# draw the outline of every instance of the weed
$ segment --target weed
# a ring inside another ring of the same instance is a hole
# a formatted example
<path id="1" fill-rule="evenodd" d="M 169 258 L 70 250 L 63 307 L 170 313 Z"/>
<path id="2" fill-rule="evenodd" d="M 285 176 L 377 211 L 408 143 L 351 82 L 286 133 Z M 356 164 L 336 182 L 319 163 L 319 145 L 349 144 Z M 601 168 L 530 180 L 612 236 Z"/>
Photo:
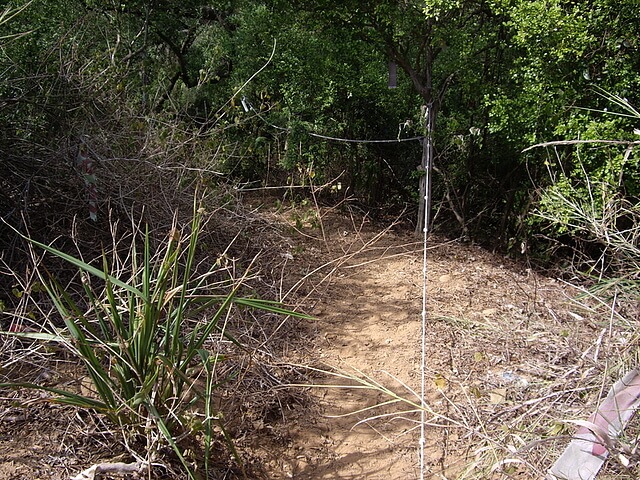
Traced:
<path id="1" fill-rule="evenodd" d="M 81 303 L 41 266 L 38 271 L 39 279 L 64 323 L 64 328 L 57 328 L 49 318 L 45 332 L 4 332 L 5 334 L 60 344 L 80 360 L 91 380 L 93 391 L 87 395 L 32 383 L 4 383 L 0 387 L 38 389 L 52 395 L 46 400 L 102 413 L 129 436 L 144 437 L 151 462 L 155 451 L 163 445 L 170 445 L 191 478 L 195 478 L 194 467 L 178 444 L 180 439 L 195 434 L 203 440 L 205 473 L 210 469 L 210 456 L 214 442 L 220 440 L 227 445 L 237 462 L 241 463 L 221 414 L 214 406 L 214 392 L 222 386 L 215 368 L 226 359 L 223 354 L 210 351 L 207 343 L 214 334 L 239 344 L 224 328 L 233 304 L 280 314 L 303 316 L 284 309 L 277 302 L 237 296 L 238 290 L 247 276 L 240 279 L 215 280 L 215 268 L 199 273 L 196 267 L 196 253 L 204 212 L 200 209 L 195 214 L 188 228 L 179 229 L 176 220 L 166 240 L 153 252 L 149 231 L 137 232 L 143 239 L 141 250 L 134 239 L 123 259 L 115 254 L 111 266 L 103 253 L 101 269 L 33 239 L 27 239 L 33 247 L 40 248 L 78 268 L 81 274 L 84 297 Z"/>

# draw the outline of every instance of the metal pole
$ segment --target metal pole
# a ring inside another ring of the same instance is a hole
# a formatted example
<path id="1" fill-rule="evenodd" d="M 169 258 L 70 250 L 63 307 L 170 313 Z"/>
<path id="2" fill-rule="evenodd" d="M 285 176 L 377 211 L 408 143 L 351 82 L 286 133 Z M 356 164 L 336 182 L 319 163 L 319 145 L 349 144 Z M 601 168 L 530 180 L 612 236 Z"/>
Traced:
<path id="1" fill-rule="evenodd" d="M 420 234 L 429 227 L 431 204 L 431 191 L 432 175 L 433 153 L 433 136 L 435 115 L 432 102 L 423 107 L 425 124 L 425 136 L 422 141 L 422 159 L 419 169 L 423 174 L 420 179 L 420 184 L 419 189 L 420 199 L 418 215 L 415 233 Z"/>

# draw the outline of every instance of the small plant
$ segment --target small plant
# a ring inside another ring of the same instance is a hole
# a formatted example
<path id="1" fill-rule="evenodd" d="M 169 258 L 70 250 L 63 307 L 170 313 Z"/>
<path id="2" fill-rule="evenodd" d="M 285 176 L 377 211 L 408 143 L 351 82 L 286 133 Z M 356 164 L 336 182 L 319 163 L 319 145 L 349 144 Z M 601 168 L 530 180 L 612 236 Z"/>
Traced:
<path id="1" fill-rule="evenodd" d="M 220 437 L 240 462 L 219 412 L 214 409 L 213 397 L 220 384 L 216 367 L 225 360 L 224 355 L 209 350 L 207 343 L 215 333 L 236 343 L 223 326 L 233 304 L 286 315 L 304 316 L 284 309 L 276 302 L 236 296 L 244 279 L 214 279 L 215 269 L 197 273 L 195 263 L 198 237 L 202 227 L 203 210 L 199 210 L 194 216 L 187 233 L 174 225 L 165 242 L 152 254 L 152 241 L 147 230 L 141 252 L 133 240 L 124 261 L 115 255 L 111 267 L 104 253 L 102 269 L 44 244 L 28 239 L 32 244 L 80 269 L 85 298 L 83 303 L 78 302 L 50 275 L 40 269 L 40 280 L 64 322 L 64 328 L 57 328 L 49 320 L 47 331 L 38 333 L 4 332 L 13 335 L 61 344 L 81 361 L 93 385 L 93 392 L 87 395 L 30 383 L 4 383 L 1 387 L 18 387 L 42 390 L 52 394 L 49 401 L 97 411 L 134 436 L 146 436 L 146 446 L 150 456 L 162 444 L 171 446 L 192 479 L 194 470 L 178 444 L 178 437 L 196 433 L 203 439 L 205 472 L 210 469 L 209 458 L 214 440 Z"/>

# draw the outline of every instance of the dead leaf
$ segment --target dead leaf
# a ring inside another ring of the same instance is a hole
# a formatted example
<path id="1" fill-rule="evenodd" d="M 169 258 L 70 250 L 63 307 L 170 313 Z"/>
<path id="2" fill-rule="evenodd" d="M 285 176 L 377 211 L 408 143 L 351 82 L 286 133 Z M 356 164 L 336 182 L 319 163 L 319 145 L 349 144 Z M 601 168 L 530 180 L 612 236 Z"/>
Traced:
<path id="1" fill-rule="evenodd" d="M 485 355 L 481 352 L 475 352 L 474 355 L 474 360 L 477 362 L 481 362 L 485 359 Z"/>
<path id="2" fill-rule="evenodd" d="M 499 404 L 504 403 L 504 402 L 506 398 L 507 390 L 505 389 L 494 389 L 489 393 L 490 398 L 489 400 L 491 404 Z"/>

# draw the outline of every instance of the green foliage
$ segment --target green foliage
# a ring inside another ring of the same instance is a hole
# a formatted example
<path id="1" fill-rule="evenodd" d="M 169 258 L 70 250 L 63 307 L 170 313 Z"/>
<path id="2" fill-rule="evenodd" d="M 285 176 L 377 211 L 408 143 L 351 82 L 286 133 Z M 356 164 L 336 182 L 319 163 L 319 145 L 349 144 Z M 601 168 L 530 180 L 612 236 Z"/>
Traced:
<path id="1" fill-rule="evenodd" d="M 233 305 L 281 314 L 303 316 L 286 310 L 275 302 L 237 296 L 242 281 L 219 279 L 215 268 L 204 272 L 196 272 L 196 257 L 199 233 L 202 227 L 202 212 L 195 215 L 189 228 L 179 229 L 174 225 L 165 242 L 153 253 L 149 235 L 145 234 L 141 251 L 134 241 L 125 256 L 110 266 L 105 255 L 101 269 L 44 244 L 29 240 L 34 245 L 64 260 L 81 271 L 85 296 L 83 303 L 79 302 L 53 278 L 40 271 L 41 280 L 63 321 L 66 328 L 59 329 L 50 324 L 48 333 L 12 333 L 17 336 L 58 343 L 81 361 L 94 388 L 89 395 L 33 384 L 3 384 L 2 387 L 23 387 L 42 390 L 51 394 L 50 401 L 96 411 L 105 415 L 113 424 L 126 427 L 129 434 L 146 435 L 149 448 L 158 448 L 153 438 L 157 433 L 175 452 L 193 479 L 194 473 L 176 440 L 182 434 L 203 434 L 206 466 L 214 440 L 218 441 L 215 431 L 223 430 L 223 440 L 234 454 L 233 444 L 225 430 L 222 413 L 213 408 L 215 392 L 226 379 L 219 379 L 219 364 L 225 361 L 225 354 L 210 351 L 210 339 L 223 336 L 238 343 L 226 330 L 223 322 Z M 194 414 L 197 419 L 197 429 L 193 421 Z"/>
<path id="2" fill-rule="evenodd" d="M 237 104 L 226 125 L 236 125 L 234 141 L 242 143 L 243 160 L 233 163 L 232 170 L 256 181 L 281 167 L 288 173 L 280 179 L 297 177 L 297 170 L 313 169 L 320 183 L 344 171 L 350 191 L 370 201 L 384 197 L 407 201 L 415 190 L 415 168 L 421 155 L 417 145 L 387 148 L 333 144 L 308 136 L 308 132 L 347 138 L 394 138 L 398 133 L 396 126 L 411 120 L 412 127 L 402 132 L 421 135 L 420 104 L 430 100 L 440 101 L 435 137 L 437 175 L 434 182 L 435 200 L 455 215 L 464 231 L 473 218 L 477 228 L 491 238 L 523 234 L 522 215 L 531 201 L 531 180 L 541 182 L 546 171 L 545 158 L 537 152 L 520 153 L 531 144 L 558 138 L 573 138 L 577 130 L 583 135 L 592 119 L 573 107 L 603 108 L 601 100 L 589 87 L 594 83 L 633 99 L 638 81 L 634 26 L 629 28 L 633 9 L 605 0 L 588 4 L 565 1 L 472 1 L 444 2 L 436 0 L 420 4 L 396 2 L 276 2 L 268 6 L 247 2 L 237 12 L 236 50 L 238 54 L 233 83 L 238 84 L 250 75 L 267 56 L 273 38 L 278 38 L 278 49 L 271 65 L 246 90 L 260 116 L 245 115 Z M 386 62 L 391 56 L 400 62 L 399 89 L 386 89 Z M 621 161 L 583 158 L 587 167 L 603 171 Z M 254 138 L 266 139 L 261 148 L 255 148 Z M 629 163 L 626 174 L 631 188 L 632 167 Z M 268 92 L 268 101 L 262 101 L 263 92 Z"/>
<path id="3" fill-rule="evenodd" d="M 547 162 L 551 183 L 542 190 L 532 225 L 539 229 L 544 229 L 547 236 L 562 244 L 569 244 L 574 250 L 574 255 L 587 267 L 585 273 L 592 274 L 601 280 L 605 278 L 617 278 L 608 286 L 620 284 L 637 292 L 640 275 L 640 252 L 637 247 L 640 230 L 640 214 L 638 210 L 639 174 L 640 166 L 635 143 L 637 135 L 630 134 L 631 127 L 640 120 L 640 113 L 626 100 L 616 95 L 600 92 L 613 107 L 610 115 L 603 116 L 592 111 L 582 111 L 579 115 L 589 120 L 573 118 L 576 122 L 571 128 L 580 128 L 574 125 L 586 125 L 585 129 L 577 146 L 570 146 L 565 154 Z M 593 113 L 602 118 L 592 118 Z"/>
<path id="4" fill-rule="evenodd" d="M 547 164 L 551 176 L 552 182 L 542 199 L 541 210 L 547 212 L 558 212 L 568 208 L 570 213 L 574 209 L 574 205 L 591 205 L 595 212 L 604 210 L 613 199 L 635 199 L 640 193 L 640 170 L 639 157 L 632 146 L 637 137 L 634 132 L 640 115 L 626 99 L 610 94 L 603 94 L 610 102 L 613 110 L 601 113 L 591 110 L 579 110 L 572 115 L 567 123 L 557 127 L 558 134 L 566 138 L 571 136 L 587 143 L 566 151 L 554 161 L 548 159 Z M 604 139 L 620 141 L 621 145 L 609 145 L 605 147 L 597 142 Z M 559 225 L 558 233 L 567 233 L 569 222 L 564 227 L 558 222 L 554 222 Z"/>
<path id="5" fill-rule="evenodd" d="M 264 184 L 308 181 L 310 171 L 319 185 L 342 174 L 346 190 L 369 203 L 405 202 L 416 198 L 415 170 L 420 158 L 420 145 L 349 145 L 318 139 L 309 133 L 352 139 L 386 139 L 424 134 L 420 107 L 431 101 L 439 107 L 434 140 L 436 147 L 434 193 L 442 215 L 462 219 L 461 229 L 487 233 L 487 237 L 523 235 L 521 218 L 531 198 L 531 180 L 540 185 L 546 175 L 545 156 L 539 152 L 520 153 L 531 144 L 564 138 L 630 138 L 629 119 L 602 120 L 592 115 L 607 106 L 597 89 L 601 87 L 637 104 L 640 83 L 640 29 L 632 3 L 603 0 L 588 3 L 565 0 L 476 0 L 409 2 L 386 1 L 227 1 L 214 4 L 200 0 L 179 2 L 139 0 L 115 3 L 104 0 L 38 0 L 1 28 L 0 36 L 32 32 L 8 43 L 3 51 L 0 90 L 3 120 L 2 139 L 7 151 L 19 141 L 48 146 L 62 145 L 61 138 L 87 134 L 87 118 L 101 120 L 91 130 L 128 129 L 103 120 L 131 111 L 144 126 L 153 116 L 165 125 L 158 135 L 179 141 L 191 135 L 207 135 L 201 151 L 211 150 L 216 162 L 204 160 L 237 181 Z M 633 155 L 624 161 L 624 151 L 610 158 L 592 149 L 581 151 L 581 162 L 574 162 L 570 153 L 562 153 L 560 162 L 584 166 L 593 178 L 611 180 L 623 170 L 625 193 L 634 195 L 638 188 Z M 391 58 L 399 65 L 398 89 L 387 89 L 387 63 Z M 137 157 L 140 144 L 119 149 L 118 156 Z"/>
<path id="6" fill-rule="evenodd" d="M 267 6 L 246 4 L 234 17 L 238 27 L 234 34 L 237 56 L 231 82 L 238 86 L 259 69 L 269 56 L 275 37 L 278 43 L 272 62 L 241 92 L 253 109 L 246 113 L 237 100 L 226 110 L 218 125 L 225 128 L 225 140 L 236 143 L 241 158 L 230 159 L 226 166 L 227 171 L 244 180 L 259 180 L 283 183 L 289 180 L 300 184 L 309 180 L 309 173 L 314 172 L 314 181 L 321 184 L 340 175 L 353 193 L 364 196 L 370 195 L 371 184 L 378 184 L 385 172 L 379 169 L 380 149 L 326 141 L 309 135 L 313 133 L 342 138 L 359 139 L 395 138 L 398 134 L 398 125 L 414 112 L 406 95 L 399 96 L 387 89 L 387 60 L 371 49 L 371 43 L 358 38 L 361 32 L 344 30 L 326 24 L 326 19 L 313 10 L 285 4 Z M 413 170 L 418 157 L 408 159 Z"/>

